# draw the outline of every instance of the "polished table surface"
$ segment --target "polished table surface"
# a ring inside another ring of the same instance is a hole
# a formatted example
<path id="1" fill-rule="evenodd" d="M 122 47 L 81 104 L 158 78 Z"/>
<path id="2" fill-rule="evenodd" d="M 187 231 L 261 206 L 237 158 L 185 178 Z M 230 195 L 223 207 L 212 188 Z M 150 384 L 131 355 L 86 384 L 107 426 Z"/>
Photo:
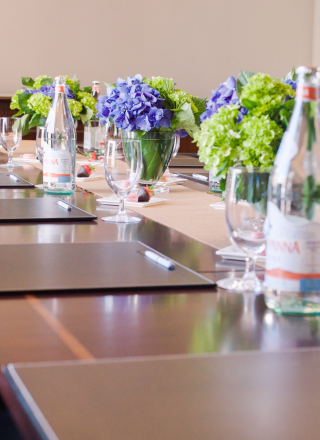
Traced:
<path id="1" fill-rule="evenodd" d="M 196 289 L 172 289 L 144 291 L 137 290 L 133 292 L 118 292 L 114 295 L 94 292 L 36 295 L 12 295 L 0 298 L 0 363 L 67 360 L 174 354 L 228 353 L 238 350 L 254 350 L 269 351 L 303 347 L 318 347 L 320 343 L 320 317 L 279 316 L 266 309 L 263 296 L 250 294 L 240 295 L 217 289 L 206 290 Z M 173 229 L 149 219 L 147 209 L 140 223 L 135 225 L 106 224 L 100 220 L 101 216 L 116 213 L 117 208 L 107 207 L 102 211 L 97 210 L 96 195 L 77 190 L 75 194 L 68 199 L 79 207 L 97 214 L 99 219 L 95 222 L 1 224 L 0 229 L 0 243 L 5 244 L 81 242 L 139 240 L 184 265 L 214 280 L 231 275 L 241 274 L 244 266 L 238 262 L 227 262 L 216 256 L 214 248 Z M 0 189 L 0 197 L 44 197 L 43 191 L 39 189 L 25 190 L 12 190 Z M 42 183 L 42 172 L 28 164 L 25 168 L 16 169 L 15 173 L 37 184 Z M 2 383 L 1 390 L 6 401 L 10 404 L 10 395 L 6 395 L 7 389 Z M 0 154 L 0 160 L 5 161 L 7 156 Z M 45 274 L 46 261 L 42 261 Z M 79 267 L 79 271 L 85 271 L 86 267 Z M 213 219 L 216 213 L 212 210 Z"/>

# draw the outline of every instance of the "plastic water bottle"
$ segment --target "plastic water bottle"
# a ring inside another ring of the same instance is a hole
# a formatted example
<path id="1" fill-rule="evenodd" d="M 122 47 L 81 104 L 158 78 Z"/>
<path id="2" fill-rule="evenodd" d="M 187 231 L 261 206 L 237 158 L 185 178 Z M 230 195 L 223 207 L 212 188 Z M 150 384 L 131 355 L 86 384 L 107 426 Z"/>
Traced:
<path id="1" fill-rule="evenodd" d="M 75 182 L 76 135 L 73 118 L 68 103 L 66 93 L 66 81 L 64 77 L 55 77 L 55 94 L 53 102 L 46 121 L 44 132 L 43 174 L 43 185 L 45 193 L 56 194 L 70 194 L 74 193 L 76 187 Z"/>
<path id="2" fill-rule="evenodd" d="M 301 67 L 297 69 L 298 78 L 295 101 L 293 112 L 288 128 L 284 135 L 275 160 L 275 167 L 269 183 L 269 191 L 266 228 L 267 239 L 266 254 L 265 299 L 268 307 L 280 313 L 307 314 L 320 314 L 320 151 L 319 83 L 317 68 Z"/>

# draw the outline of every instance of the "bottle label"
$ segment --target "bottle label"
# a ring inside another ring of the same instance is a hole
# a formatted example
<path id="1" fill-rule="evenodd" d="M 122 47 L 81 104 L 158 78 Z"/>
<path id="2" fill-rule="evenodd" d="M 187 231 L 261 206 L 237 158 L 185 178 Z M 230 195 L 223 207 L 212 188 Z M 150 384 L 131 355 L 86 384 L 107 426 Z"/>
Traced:
<path id="1" fill-rule="evenodd" d="M 295 216 L 284 216 L 273 202 L 268 202 L 268 215 L 265 227 L 265 232 L 267 236 L 266 253 L 266 267 L 265 284 L 272 289 L 295 292 L 320 290 L 320 224 L 308 221 L 307 219 Z"/>
<path id="2" fill-rule="evenodd" d="M 96 91 L 99 92 L 100 90 L 100 86 L 92 86 L 92 91 Z"/>
<path id="3" fill-rule="evenodd" d="M 65 86 L 63 85 L 55 85 L 55 93 L 65 93 Z"/>
<path id="4" fill-rule="evenodd" d="M 71 182 L 71 167 L 72 159 L 69 150 L 55 149 L 48 147 L 44 149 L 43 164 L 43 183 L 62 183 Z"/>
<path id="5" fill-rule="evenodd" d="M 91 132 L 87 131 L 85 131 L 84 134 L 84 149 L 87 150 L 91 150 Z"/>
<path id="6" fill-rule="evenodd" d="M 297 85 L 295 98 L 299 98 L 302 99 L 304 101 L 316 101 L 317 99 L 317 91 L 315 87 L 311 87 L 299 85 Z"/>

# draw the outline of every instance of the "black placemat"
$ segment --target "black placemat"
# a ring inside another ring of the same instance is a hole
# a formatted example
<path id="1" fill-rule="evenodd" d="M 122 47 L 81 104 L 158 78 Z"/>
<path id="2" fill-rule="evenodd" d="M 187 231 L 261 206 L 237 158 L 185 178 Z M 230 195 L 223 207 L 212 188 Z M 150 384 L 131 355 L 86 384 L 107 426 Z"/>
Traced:
<path id="1" fill-rule="evenodd" d="M 0 188 L 15 187 L 19 188 L 23 187 L 30 188 L 34 188 L 34 185 L 28 181 L 13 173 L 5 172 L 0 172 Z M 10 178 L 10 176 L 14 176 L 17 180 Z"/>
<path id="2" fill-rule="evenodd" d="M 51 291 L 91 289 L 119 289 L 160 287 L 213 286 L 212 281 L 177 263 L 174 270 L 169 270 L 146 258 L 141 252 L 151 249 L 139 242 L 91 242 L 87 243 L 63 243 L 4 245 L 0 245 L 0 292 L 20 292 Z"/>
<path id="3" fill-rule="evenodd" d="M 170 161 L 170 167 L 174 167 L 199 168 L 203 168 L 204 164 L 200 162 L 198 156 L 193 154 L 191 154 L 185 153 L 187 154 L 180 153 Z"/>
<path id="4" fill-rule="evenodd" d="M 55 197 L 49 197 L 16 199 L 0 199 L 0 222 L 13 222 L 36 221 L 62 221 L 85 220 L 93 220 L 98 217 L 73 205 L 69 204 L 71 210 L 69 211 L 60 206 L 57 202 L 62 199 Z"/>
<path id="5" fill-rule="evenodd" d="M 289 352 L 259 353 L 248 350 L 241 353 L 219 355 L 209 354 L 200 356 L 188 355 L 164 356 L 124 359 L 102 359 L 98 360 L 8 365 L 4 373 L 13 391 L 18 398 L 41 439 L 52 440 L 90 439 L 99 440 L 171 440 L 175 439 L 194 440 L 318 440 L 320 425 L 319 412 L 320 388 L 318 376 L 320 357 L 320 350 L 315 348 Z M 203 331 L 209 338 L 209 332 L 205 326 Z M 224 343 L 228 347 L 227 330 Z M 137 331 L 133 336 L 140 337 Z"/>

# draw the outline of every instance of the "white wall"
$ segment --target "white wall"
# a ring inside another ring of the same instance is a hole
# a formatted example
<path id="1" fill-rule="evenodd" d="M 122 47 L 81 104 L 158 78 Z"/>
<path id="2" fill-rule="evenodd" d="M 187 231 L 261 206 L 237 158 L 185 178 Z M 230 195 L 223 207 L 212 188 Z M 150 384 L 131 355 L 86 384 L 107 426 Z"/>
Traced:
<path id="1" fill-rule="evenodd" d="M 72 76 L 75 72 L 83 85 L 91 85 L 92 80 L 112 82 L 119 78 L 140 73 L 144 76 L 171 76 L 179 86 L 196 95 L 206 96 L 232 73 L 236 77 L 240 69 L 265 72 L 280 77 L 286 74 L 293 66 L 312 64 L 312 57 L 320 65 L 320 45 L 312 45 L 313 31 L 314 0 L 91 0 L 56 0 L 52 2 L 41 0 L 12 0 L 3 4 L 0 31 L 1 51 L 0 80 L 0 95 L 10 95 L 21 86 L 20 76 L 29 76 L 66 74 Z M 317 12 L 320 20 L 319 0 L 315 0 Z"/>

